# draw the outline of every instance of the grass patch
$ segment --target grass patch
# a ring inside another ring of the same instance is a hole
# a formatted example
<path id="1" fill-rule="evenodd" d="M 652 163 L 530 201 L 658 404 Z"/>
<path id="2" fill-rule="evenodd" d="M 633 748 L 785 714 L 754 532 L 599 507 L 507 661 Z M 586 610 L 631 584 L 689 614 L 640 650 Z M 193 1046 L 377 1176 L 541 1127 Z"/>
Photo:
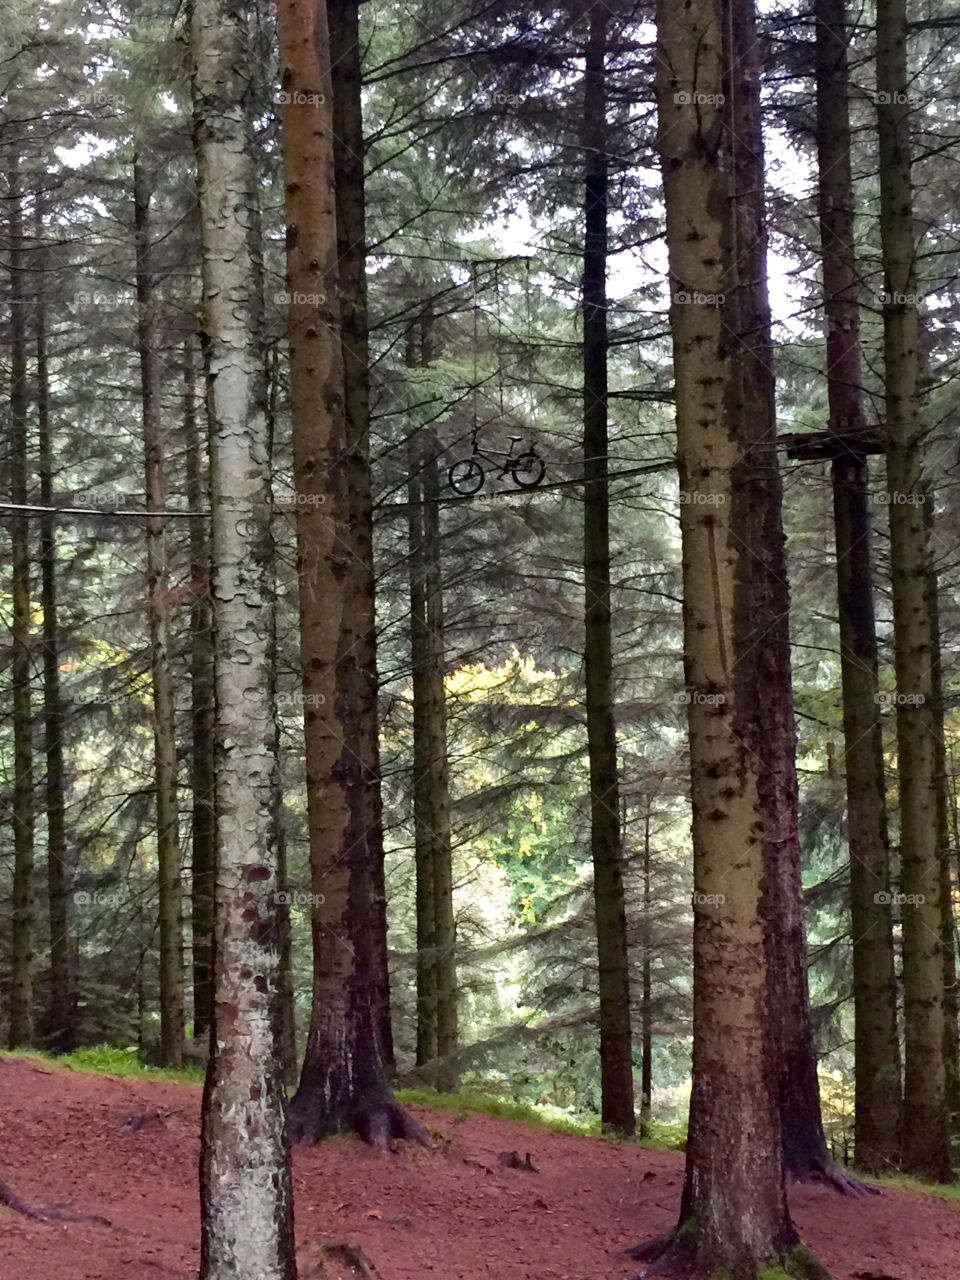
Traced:
<path id="1" fill-rule="evenodd" d="M 426 1088 L 398 1090 L 396 1096 L 404 1104 L 448 1112 L 458 1119 L 474 1114 L 483 1114 L 528 1126 L 581 1137 L 598 1138 L 615 1143 L 624 1143 L 662 1151 L 683 1151 L 686 1143 L 686 1123 L 651 1121 L 644 1136 L 626 1137 L 602 1134 L 599 1117 L 575 1119 L 555 1109 L 471 1091 L 445 1095 Z"/>
<path id="2" fill-rule="evenodd" d="M 92 1074 L 109 1075 L 116 1077 L 195 1084 L 203 1084 L 204 1069 L 194 1064 L 176 1068 L 155 1067 L 142 1062 L 135 1048 L 123 1048 L 105 1045 L 101 1045 L 77 1050 L 70 1054 L 54 1055 L 43 1051 L 22 1049 L 3 1052 L 5 1057 L 40 1060 L 47 1066 Z"/>
<path id="3" fill-rule="evenodd" d="M 397 1099 L 405 1105 L 418 1106 L 452 1113 L 457 1118 L 464 1118 L 470 1114 L 484 1114 L 533 1127 L 580 1136 L 596 1137 L 600 1135 L 600 1120 L 579 1122 L 558 1112 L 535 1105 L 467 1091 L 456 1094 L 442 1094 L 426 1088 L 397 1090 Z"/>
<path id="4" fill-rule="evenodd" d="M 954 1203 L 960 1203 L 960 1183 L 945 1184 L 929 1182 L 907 1175 L 895 1174 L 877 1178 L 862 1177 L 862 1181 L 883 1190 L 887 1189 L 934 1197 Z"/>

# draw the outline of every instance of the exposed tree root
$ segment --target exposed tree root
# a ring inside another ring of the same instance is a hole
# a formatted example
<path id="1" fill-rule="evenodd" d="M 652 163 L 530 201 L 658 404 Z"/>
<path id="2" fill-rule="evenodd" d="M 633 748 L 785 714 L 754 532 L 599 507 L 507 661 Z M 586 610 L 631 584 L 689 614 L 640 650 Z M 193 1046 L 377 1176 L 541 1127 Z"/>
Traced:
<path id="1" fill-rule="evenodd" d="M 297 1143 L 315 1143 L 341 1132 L 353 1132 L 365 1142 L 378 1149 L 394 1151 L 399 1141 L 411 1141 L 429 1149 L 432 1144 L 426 1129 L 392 1097 L 358 1105 L 350 1111 L 324 1114 L 319 1107 L 298 1105 L 296 1096 L 291 1104 L 289 1121 L 291 1141 Z"/>
<path id="2" fill-rule="evenodd" d="M 824 1185 L 842 1195 L 854 1196 L 875 1195 L 883 1194 L 879 1188 L 864 1183 L 833 1162 L 829 1161 L 820 1163 L 803 1175 L 790 1175 L 789 1184 L 815 1184 Z"/>
<path id="3" fill-rule="evenodd" d="M 47 1222 L 85 1222 L 111 1226 L 109 1219 L 98 1215 L 87 1214 L 64 1205 L 55 1205 L 45 1206 L 28 1204 L 6 1184 L 0 1180 L 0 1204 L 31 1220 Z"/>
<path id="4" fill-rule="evenodd" d="M 38 1207 L 30 1206 L 24 1201 L 6 1184 L 0 1181 L 0 1204 L 29 1219 L 43 1221 L 48 1220 L 46 1211 Z"/>
<path id="5" fill-rule="evenodd" d="M 731 1271 L 728 1262 L 705 1254 L 695 1225 L 685 1223 L 628 1251 L 629 1257 L 647 1264 L 643 1270 L 631 1276 L 628 1280 L 645 1280 L 649 1277 L 661 1276 L 669 1280 L 710 1280 L 719 1275 L 735 1280 L 763 1280 L 770 1270 L 779 1277 L 785 1275 L 801 1280 L 832 1280 L 830 1273 L 806 1248 L 798 1244 L 778 1258 L 763 1264 L 759 1271 L 753 1262 Z"/>

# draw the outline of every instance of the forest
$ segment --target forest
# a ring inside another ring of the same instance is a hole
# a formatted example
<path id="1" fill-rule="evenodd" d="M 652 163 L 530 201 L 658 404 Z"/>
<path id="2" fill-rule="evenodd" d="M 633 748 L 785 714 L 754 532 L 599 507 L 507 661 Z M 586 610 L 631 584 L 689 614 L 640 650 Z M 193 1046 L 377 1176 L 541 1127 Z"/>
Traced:
<path id="1" fill-rule="evenodd" d="M 0 0 L 0 1280 L 642 1280 L 955 1280 L 960 1274 L 960 347 L 960 5 L 951 0 L 253 0 Z"/>

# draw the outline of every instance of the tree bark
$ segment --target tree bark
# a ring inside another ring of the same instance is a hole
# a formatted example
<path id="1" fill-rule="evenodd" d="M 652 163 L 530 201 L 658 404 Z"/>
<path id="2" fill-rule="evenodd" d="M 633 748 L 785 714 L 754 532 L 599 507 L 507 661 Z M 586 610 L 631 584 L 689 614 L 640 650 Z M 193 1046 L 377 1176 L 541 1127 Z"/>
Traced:
<path id="1" fill-rule="evenodd" d="M 958 1006 L 957 944 L 952 866 L 953 858 L 950 822 L 951 789 L 949 783 L 945 734 L 943 677 L 939 614 L 939 579 L 934 558 L 931 553 L 928 575 L 928 589 L 931 611 L 932 654 L 931 659 L 935 722 L 936 810 L 940 905 L 940 937 L 942 952 L 944 991 L 944 1059 L 946 1104 L 950 1134 L 955 1136 L 960 1126 L 960 1012 Z M 933 494 L 929 492 L 923 509 L 929 538 L 932 545 L 934 519 Z"/>
<path id="2" fill-rule="evenodd" d="M 765 888 L 773 873 L 768 843 L 782 834 L 764 794 L 768 764 L 754 746 L 769 728 L 763 700 L 769 695 L 767 618 L 756 611 L 768 589 L 766 558 L 777 549 L 757 540 L 777 525 L 780 511 L 757 513 L 756 502 L 774 503 L 777 489 L 769 480 L 758 484 L 757 470 L 777 472 L 776 443 L 758 396 L 770 391 L 759 378 L 767 299 L 763 249 L 762 182 L 743 187 L 743 147 L 757 160 L 758 86 L 752 52 L 756 46 L 752 5 L 741 0 L 703 0 L 685 8 L 660 0 L 658 7 L 657 87 L 660 149 L 666 204 L 680 479 L 684 601 L 684 647 L 688 705 L 694 857 L 694 1071 L 685 1183 L 678 1229 L 637 1252 L 669 1274 L 728 1275 L 734 1280 L 754 1280 L 762 1268 L 796 1264 L 799 1245 L 787 1206 L 780 1134 L 780 1094 L 775 1034 L 767 1014 L 772 951 Z M 804 1254 L 804 1275 L 824 1273 Z"/>
<path id="3" fill-rule="evenodd" d="M 899 772 L 905 1052 L 904 1093 L 901 1163 L 905 1171 L 928 1179 L 946 1181 L 951 1177 L 944 1071 L 944 992 L 937 829 L 937 780 L 932 612 L 929 591 L 930 546 L 922 509 L 925 501 L 919 404 L 919 318 L 915 264 L 911 163 L 909 85 L 907 77 L 905 0 L 879 0 L 877 11 L 877 109 L 880 145 L 880 224 L 884 266 L 884 349 L 887 467 L 896 678 L 898 768 Z"/>
<path id="4" fill-rule="evenodd" d="M 43 670 L 43 725 L 46 774 L 44 794 L 47 829 L 47 874 L 50 942 L 50 999 L 46 1040 L 53 1053 L 67 1053 L 76 1047 L 76 1022 L 71 965 L 70 912 L 71 867 L 68 862 L 65 823 L 64 733 L 66 713 L 59 682 L 60 642 L 57 579 L 57 548 L 54 517 L 46 513 L 40 519 L 40 544 Z M 51 506 L 53 495 L 53 446 L 50 416 L 49 367 L 47 345 L 45 279 L 47 254 L 39 249 L 37 268 L 36 347 L 38 448 L 41 504 Z M 35 219 L 37 246 L 44 242 L 42 195 L 38 192 Z"/>
<path id="5" fill-rule="evenodd" d="M 850 872 L 855 1026 L 855 1160 L 860 1170 L 877 1175 L 897 1166 L 901 1096 L 893 925 L 871 544 L 868 458 L 849 443 L 839 443 L 831 467 L 835 528 Z M 855 244 L 845 0 L 816 0 L 817 139 L 819 167 L 819 214 L 822 251 L 830 431 L 839 436 L 862 433 L 865 427 L 859 342 L 858 280 Z"/>
<path id="6" fill-rule="evenodd" d="M 391 1073 L 395 1066 L 391 1015 L 379 744 L 378 676 L 369 419 L 370 386 L 366 272 L 366 225 L 359 0 L 330 0 L 327 6 L 331 54 L 331 78 L 333 98 L 333 150 L 345 412 L 349 465 L 350 526 L 354 542 L 354 584 L 347 596 L 344 626 L 352 633 L 356 697 L 362 710 L 359 720 L 361 735 L 355 747 L 362 759 L 364 774 L 361 802 L 365 807 L 363 822 L 370 866 L 372 947 L 375 976 L 375 1013 L 385 1065 Z"/>
<path id="7" fill-rule="evenodd" d="M 12 895 L 12 935 L 8 1041 L 11 1049 L 33 1040 L 33 979 L 35 938 L 33 754 L 31 676 L 31 575 L 29 529 L 27 516 L 11 517 L 12 604 L 12 655 L 14 766 L 12 817 L 14 838 L 14 873 Z M 28 502 L 28 367 L 26 321 L 23 286 L 24 258 L 23 193 L 19 154 L 14 152 L 8 174 L 8 222 L 10 269 L 9 301 L 10 321 L 10 424 L 11 490 L 14 503 Z"/>
<path id="8" fill-rule="evenodd" d="M 370 807 L 364 792 L 370 783 L 365 760 L 355 746 L 369 740 L 369 701 L 360 697 L 353 615 L 346 602 L 356 588 L 356 545 L 349 521 L 356 507 L 357 468 L 350 455 L 339 316 L 329 40 L 325 6 L 314 0 L 281 0 L 279 15 L 283 149 L 286 206 L 295 494 L 312 894 L 314 982 L 311 1022 L 299 1086 L 290 1110 L 295 1137 L 313 1140 L 351 1127 L 377 1146 L 421 1132 L 394 1100 L 389 1086 L 378 1024 L 377 925 L 372 908 Z"/>
<path id="9" fill-rule="evenodd" d="M 433 861 L 434 845 L 431 829 L 427 693 L 429 658 L 429 639 L 425 572 L 423 519 L 424 515 L 421 434 L 418 428 L 411 435 L 408 446 L 408 560 L 411 624 L 412 725 L 412 792 L 414 827 L 415 896 L 417 962 L 416 973 L 417 1015 L 416 1066 L 425 1069 L 433 1082 L 437 1050 L 437 981 Z M 418 363 L 416 352 L 408 351 L 408 366 Z"/>
<path id="10" fill-rule="evenodd" d="M 648 795 L 644 815 L 643 855 L 642 864 L 643 886 L 643 901 L 641 1023 L 641 1135 L 646 1132 L 652 1113 L 652 943 L 651 920 L 652 913 L 650 828 L 651 822 L 651 801 Z"/>
<path id="11" fill-rule="evenodd" d="M 608 343 L 606 281 L 608 236 L 607 221 L 608 173 L 605 61 L 609 10 L 601 4 L 590 9 L 584 80 L 583 143 L 585 188 L 583 280 L 584 486 L 585 690 L 590 782 L 590 809 L 599 982 L 601 1085 L 601 1118 L 604 1129 L 632 1135 L 635 1127 L 628 957 L 619 808 L 619 788 L 611 647 L 607 381 Z"/>
<path id="12" fill-rule="evenodd" d="M 181 869 L 179 834 L 175 700 L 171 673 L 170 590 L 165 518 L 154 514 L 147 519 L 147 592 L 156 774 L 156 834 L 159 880 L 161 1063 L 175 1066 L 182 1062 L 184 1027 L 184 999 Z M 162 390 L 159 367 L 156 284 L 150 226 L 150 185 L 141 157 L 134 156 L 133 166 L 138 336 L 144 436 L 146 507 L 151 512 L 163 512 L 166 497 L 163 461 L 168 444 L 163 427 Z"/>
<path id="13" fill-rule="evenodd" d="M 204 519 L 190 520 L 190 569 L 192 596 L 190 623 L 191 647 L 190 671 L 191 693 L 191 788 L 193 800 L 191 842 L 191 915 L 193 998 L 193 1039 L 200 1040 L 208 1037 L 212 1010 L 212 960 L 215 859 L 215 778 L 214 774 L 215 704 L 209 535 Z M 199 431 L 193 341 L 188 335 L 184 347 L 184 426 L 186 441 L 186 489 L 190 511 L 202 512 L 209 489 L 206 471 L 207 433 Z"/>
<path id="14" fill-rule="evenodd" d="M 204 1090 L 200 1181 L 202 1216 L 201 1280 L 296 1280 L 289 1151 L 284 1122 L 285 1095 L 280 1053 L 279 953 L 276 808 L 279 782 L 273 664 L 275 595 L 271 489 L 261 350 L 261 266 L 256 238 L 256 171 L 248 113 L 253 73 L 249 60 L 253 34 L 237 7 L 217 0 L 194 0 L 191 18 L 192 73 L 202 235 L 205 348 L 209 370 L 211 544 L 216 684 L 216 855 L 213 1016 L 210 1058 Z"/>

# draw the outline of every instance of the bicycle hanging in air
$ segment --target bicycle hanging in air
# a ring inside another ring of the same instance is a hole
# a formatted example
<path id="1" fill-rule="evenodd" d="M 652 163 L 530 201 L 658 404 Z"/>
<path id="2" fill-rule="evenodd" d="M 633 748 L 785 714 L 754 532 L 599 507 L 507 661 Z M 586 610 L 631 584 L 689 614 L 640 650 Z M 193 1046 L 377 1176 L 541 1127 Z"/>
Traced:
<path id="1" fill-rule="evenodd" d="M 478 442 L 478 430 L 475 426 L 472 432 L 472 451 L 470 456 L 455 461 L 448 470 L 448 482 L 454 491 L 463 496 L 472 496 L 479 492 L 485 482 L 486 470 L 481 459 L 490 464 L 493 470 L 498 468 L 497 480 L 509 475 L 520 489 L 533 488 L 540 484 L 545 474 L 545 462 L 533 446 L 515 454 L 514 447 L 522 442 L 522 436 L 509 436 L 510 446 L 508 451 L 483 449 Z"/>
<path id="2" fill-rule="evenodd" d="M 510 446 L 507 451 L 481 448 L 478 438 L 480 427 L 478 412 L 479 371 L 477 358 L 479 334 L 478 330 L 479 306 L 477 294 L 477 262 L 470 265 L 473 302 L 474 351 L 472 447 L 470 455 L 453 462 L 448 471 L 448 482 L 452 490 L 461 496 L 468 497 L 477 494 L 484 485 L 487 470 L 484 463 L 497 472 L 497 479 L 502 479 L 509 475 L 518 488 L 525 489 L 535 488 L 543 481 L 546 465 L 533 444 L 517 453 L 514 448 L 523 443 L 523 436 L 509 436 Z M 497 293 L 498 355 L 501 345 L 499 340 L 500 318 L 499 287 L 499 266 L 495 265 L 494 280 Z M 503 388 L 501 367 L 500 398 L 500 411 L 503 416 Z M 529 296 L 528 292 L 528 321 L 529 325 Z"/>

